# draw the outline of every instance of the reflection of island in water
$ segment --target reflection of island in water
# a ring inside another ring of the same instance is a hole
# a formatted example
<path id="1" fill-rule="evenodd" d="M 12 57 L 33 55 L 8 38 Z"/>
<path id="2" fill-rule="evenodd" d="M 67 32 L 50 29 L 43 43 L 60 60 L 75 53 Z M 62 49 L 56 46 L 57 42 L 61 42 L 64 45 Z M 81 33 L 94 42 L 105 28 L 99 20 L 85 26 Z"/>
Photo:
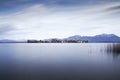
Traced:
<path id="1" fill-rule="evenodd" d="M 108 44 L 106 50 L 104 50 L 108 53 L 112 53 L 115 57 L 116 56 L 120 55 L 120 43 L 116 43 L 112 44 Z"/>

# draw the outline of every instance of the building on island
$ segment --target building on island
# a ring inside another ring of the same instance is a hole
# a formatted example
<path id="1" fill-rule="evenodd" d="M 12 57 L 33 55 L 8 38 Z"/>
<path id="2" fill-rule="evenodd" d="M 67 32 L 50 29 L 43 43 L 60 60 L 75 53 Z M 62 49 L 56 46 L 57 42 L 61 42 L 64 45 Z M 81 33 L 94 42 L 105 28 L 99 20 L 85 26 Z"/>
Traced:
<path id="1" fill-rule="evenodd" d="M 65 40 L 55 39 L 52 39 L 48 40 L 27 40 L 27 43 L 88 43 L 88 41 L 86 40 Z"/>

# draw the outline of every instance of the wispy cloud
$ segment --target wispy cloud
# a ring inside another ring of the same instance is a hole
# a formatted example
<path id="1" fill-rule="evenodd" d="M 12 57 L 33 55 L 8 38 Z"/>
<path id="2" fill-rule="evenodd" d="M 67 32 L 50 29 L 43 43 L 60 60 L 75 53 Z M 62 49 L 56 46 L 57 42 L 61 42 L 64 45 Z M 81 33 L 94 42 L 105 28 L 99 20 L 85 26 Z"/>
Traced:
<path id="1" fill-rule="evenodd" d="M 111 2 L 107 3 L 104 3 L 96 5 L 74 6 L 58 6 L 60 5 L 52 6 L 47 6 L 43 4 L 36 4 L 30 5 L 26 7 L 26 6 L 22 9 L 19 11 L 11 13 L 12 14 L 2 15 L 0 17 L 0 25 L 6 24 L 11 27 L 9 28 L 4 26 L 0 28 L 3 30 L 2 35 L 6 33 L 6 32 L 10 32 L 5 36 L 5 38 L 16 39 L 38 39 L 38 38 L 40 39 L 56 37 L 61 38 L 66 37 L 72 35 L 77 35 L 75 34 L 82 35 L 93 35 L 101 33 L 114 33 L 119 35 L 120 33 L 118 30 L 119 26 L 120 26 L 119 23 L 120 18 L 118 16 L 120 15 L 116 15 L 116 17 L 113 17 L 115 12 L 119 12 L 120 10 L 119 8 L 120 4 L 119 2 Z M 6 28 L 9 30 L 4 30 L 4 28 Z M 54 0 L 53 1 L 54 3 Z M 112 13 L 114 14 L 111 14 Z"/>
<path id="2" fill-rule="evenodd" d="M 2 35 L 14 30 L 14 28 L 12 26 L 8 25 L 0 25 L 0 34 Z"/>

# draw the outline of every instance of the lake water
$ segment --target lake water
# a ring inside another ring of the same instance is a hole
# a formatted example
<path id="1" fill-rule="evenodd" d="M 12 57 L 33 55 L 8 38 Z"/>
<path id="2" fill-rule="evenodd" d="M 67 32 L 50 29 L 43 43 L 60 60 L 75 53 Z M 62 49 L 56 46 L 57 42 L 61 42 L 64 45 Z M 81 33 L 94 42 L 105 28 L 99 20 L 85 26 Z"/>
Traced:
<path id="1" fill-rule="evenodd" d="M 120 80 L 120 58 L 119 53 L 120 55 L 120 50 L 118 50 L 120 45 L 109 43 L 73 43 L 75 44 L 69 43 L 70 44 L 64 43 L 56 44 L 48 43 L 50 44 L 45 43 L 41 44 L 37 43 L 21 43 L 11 44 L 13 43 L 7 44 L 0 44 L 0 80 Z M 116 48 L 115 45 L 117 45 L 117 49 L 113 49 Z"/>

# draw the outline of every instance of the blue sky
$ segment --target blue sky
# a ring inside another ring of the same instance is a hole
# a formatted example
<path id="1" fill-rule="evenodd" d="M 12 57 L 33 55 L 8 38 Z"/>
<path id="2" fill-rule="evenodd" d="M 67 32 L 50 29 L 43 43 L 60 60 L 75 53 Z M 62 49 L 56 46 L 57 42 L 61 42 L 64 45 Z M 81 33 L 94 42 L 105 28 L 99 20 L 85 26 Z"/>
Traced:
<path id="1" fill-rule="evenodd" d="M 120 0 L 0 0 L 0 39 L 17 39 L 15 40 L 24 39 L 38 39 L 57 38 L 63 38 L 74 35 L 78 35 L 87 36 L 85 35 L 91 36 L 103 33 L 114 34 L 120 36 L 120 30 L 119 32 L 120 24 Z"/>

